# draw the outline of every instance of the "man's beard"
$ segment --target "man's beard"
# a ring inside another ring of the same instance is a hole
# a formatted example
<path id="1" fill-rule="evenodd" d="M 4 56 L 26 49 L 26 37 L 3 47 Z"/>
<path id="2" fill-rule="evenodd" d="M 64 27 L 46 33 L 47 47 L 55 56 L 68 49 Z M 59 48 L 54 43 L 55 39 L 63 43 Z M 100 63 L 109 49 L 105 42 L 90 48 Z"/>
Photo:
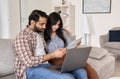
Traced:
<path id="1" fill-rule="evenodd" d="M 34 28 L 35 32 L 39 33 L 44 32 L 44 29 L 39 29 L 36 25 L 36 24 L 35 22 Z"/>
<path id="2" fill-rule="evenodd" d="M 35 32 L 40 33 L 43 31 L 41 30 L 40 30 L 35 24 L 34 27 Z"/>

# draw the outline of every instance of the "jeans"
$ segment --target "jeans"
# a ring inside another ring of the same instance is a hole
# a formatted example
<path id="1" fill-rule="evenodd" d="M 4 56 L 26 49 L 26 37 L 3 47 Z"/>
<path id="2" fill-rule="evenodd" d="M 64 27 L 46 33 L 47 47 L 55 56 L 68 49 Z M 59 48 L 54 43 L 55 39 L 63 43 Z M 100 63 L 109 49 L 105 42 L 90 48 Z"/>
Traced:
<path id="1" fill-rule="evenodd" d="M 75 70 L 71 72 L 70 72 L 73 76 L 74 74 L 75 79 L 88 79 L 86 70 L 84 68 L 80 68 L 80 69 Z"/>
<path id="2" fill-rule="evenodd" d="M 85 69 L 83 68 L 78 69 L 68 73 L 63 73 L 61 74 L 55 71 L 50 70 L 45 67 L 47 67 L 51 65 L 49 64 L 41 64 L 41 65 L 34 67 L 27 68 L 26 73 L 27 79 L 89 79 L 87 77 L 87 73 Z"/>

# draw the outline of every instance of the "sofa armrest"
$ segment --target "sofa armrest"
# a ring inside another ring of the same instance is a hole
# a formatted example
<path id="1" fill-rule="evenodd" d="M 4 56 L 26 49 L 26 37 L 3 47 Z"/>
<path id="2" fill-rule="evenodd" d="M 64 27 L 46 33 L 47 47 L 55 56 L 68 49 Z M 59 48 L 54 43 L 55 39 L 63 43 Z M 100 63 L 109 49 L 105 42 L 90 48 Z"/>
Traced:
<path id="1" fill-rule="evenodd" d="M 105 57 L 101 58 L 100 60 L 94 59 L 93 58 L 90 58 L 88 59 L 88 62 L 95 70 L 96 71 L 100 79 L 108 79 L 108 77 L 112 76 L 113 73 L 114 73 L 114 70 L 115 70 L 115 57 L 111 55 L 106 55 Z M 107 69 L 107 71 L 104 71 L 105 69 Z M 102 64 L 101 64 L 102 63 Z M 104 72 L 103 71 L 104 71 Z"/>
<path id="2" fill-rule="evenodd" d="M 99 41 L 100 41 L 100 45 L 103 49 L 104 48 L 104 44 L 109 41 L 109 38 L 108 33 L 104 35 L 101 35 Z"/>

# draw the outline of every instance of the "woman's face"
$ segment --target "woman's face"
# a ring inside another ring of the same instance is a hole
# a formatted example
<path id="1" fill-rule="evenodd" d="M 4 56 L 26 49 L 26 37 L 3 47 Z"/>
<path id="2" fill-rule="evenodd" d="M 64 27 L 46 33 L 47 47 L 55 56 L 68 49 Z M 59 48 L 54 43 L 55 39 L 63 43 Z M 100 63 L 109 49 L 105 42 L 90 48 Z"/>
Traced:
<path id="1" fill-rule="evenodd" d="M 60 26 L 60 21 L 59 21 L 54 25 L 52 27 L 52 32 L 56 32 L 56 31 Z"/>

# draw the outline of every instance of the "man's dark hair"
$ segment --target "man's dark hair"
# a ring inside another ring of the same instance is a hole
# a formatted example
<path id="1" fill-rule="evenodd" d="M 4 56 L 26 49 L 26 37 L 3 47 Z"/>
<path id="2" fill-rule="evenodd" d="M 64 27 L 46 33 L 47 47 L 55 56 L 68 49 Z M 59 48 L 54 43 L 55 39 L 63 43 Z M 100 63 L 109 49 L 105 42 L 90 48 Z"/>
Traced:
<path id="1" fill-rule="evenodd" d="M 43 17 L 47 18 L 48 16 L 46 13 L 40 10 L 33 10 L 31 14 L 29 16 L 28 20 L 29 20 L 28 24 L 30 25 L 31 24 L 31 20 L 34 20 L 36 23 L 39 19 L 39 17 Z"/>

